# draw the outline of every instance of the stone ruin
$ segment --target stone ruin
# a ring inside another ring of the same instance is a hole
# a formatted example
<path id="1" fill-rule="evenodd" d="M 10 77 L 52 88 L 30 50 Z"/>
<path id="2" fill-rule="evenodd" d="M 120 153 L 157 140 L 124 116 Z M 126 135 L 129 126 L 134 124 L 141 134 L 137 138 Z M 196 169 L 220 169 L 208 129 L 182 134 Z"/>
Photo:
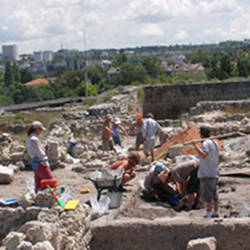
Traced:
<path id="1" fill-rule="evenodd" d="M 17 208 L 0 208 L 0 237 L 4 249 L 11 250 L 34 250 L 65 249 L 69 250 L 74 249 L 88 249 L 88 246 L 91 239 L 91 234 L 89 226 L 90 222 L 90 209 L 86 206 L 81 204 L 73 211 L 64 211 L 61 207 L 57 205 L 51 194 L 47 191 L 43 191 L 38 193 L 34 199 L 23 197 Z M 2 239 L 5 235 L 8 235 L 3 239 Z"/>
<path id="2" fill-rule="evenodd" d="M 165 208 L 146 206 L 138 201 L 138 180 L 131 184 L 130 192 L 124 194 L 122 203 L 120 208 L 92 222 L 90 220 L 90 208 L 86 205 L 80 204 L 75 211 L 65 211 L 57 205 L 47 191 L 39 192 L 35 199 L 22 198 L 18 207 L 0 207 L 0 236 L 3 249 L 88 249 L 89 245 L 91 249 L 153 249 L 181 249 L 216 249 L 232 249 L 236 250 L 247 249 L 250 242 L 247 233 L 249 229 L 249 218 L 234 218 L 239 214 L 242 204 L 225 203 L 226 198 L 222 201 L 223 211 L 227 211 L 228 218 L 221 218 L 209 221 L 199 220 L 191 214 L 181 214 L 171 213 Z M 125 128 L 129 131 L 131 123 L 134 119 L 128 109 L 129 96 L 113 97 L 113 102 L 106 107 L 105 105 L 95 106 L 86 111 L 65 109 L 62 115 L 64 119 L 50 124 L 46 140 L 52 149 L 48 154 L 49 160 L 53 169 L 72 167 L 72 171 L 78 174 L 84 174 L 107 166 L 115 160 L 121 157 L 114 152 L 105 152 L 101 151 L 100 131 L 106 114 L 111 113 L 113 117 L 119 116 Z M 250 168 L 250 154 L 249 145 L 250 119 L 249 114 L 224 112 L 222 110 L 228 110 L 228 103 L 220 104 L 211 101 L 211 104 L 197 104 L 197 109 L 193 108 L 190 113 L 178 120 L 164 119 L 159 121 L 164 128 L 164 133 L 160 135 L 160 146 L 191 126 L 209 125 L 214 135 L 229 134 L 236 134 L 223 142 L 224 150 L 221 155 L 220 170 L 226 171 L 236 170 L 245 170 Z M 25 145 L 21 145 L 13 135 L 13 129 L 8 133 L 0 134 L 0 183 L 11 183 L 15 178 L 16 172 L 31 169 L 30 160 L 25 150 Z M 143 159 L 137 169 L 138 178 L 142 178 L 151 166 L 149 161 Z M 170 151 L 170 156 L 165 163 L 170 165 L 175 161 L 175 157 L 181 155 L 184 149 L 174 146 Z M 239 189 L 234 184 L 230 187 L 226 181 L 221 183 L 220 193 L 224 195 Z M 73 139 L 77 141 L 77 145 L 69 149 L 68 144 Z M 141 216 L 136 212 L 142 210 Z M 120 98 L 123 104 L 119 106 Z M 206 238 L 214 235 L 215 238 Z M 74 163 L 74 158 L 78 160 Z"/>

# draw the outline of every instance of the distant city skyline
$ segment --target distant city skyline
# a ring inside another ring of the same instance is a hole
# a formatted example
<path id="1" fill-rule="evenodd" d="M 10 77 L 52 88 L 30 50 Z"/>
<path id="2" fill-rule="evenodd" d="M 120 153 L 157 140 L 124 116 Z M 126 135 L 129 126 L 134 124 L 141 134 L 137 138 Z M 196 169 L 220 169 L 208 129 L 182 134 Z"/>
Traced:
<path id="1" fill-rule="evenodd" d="M 0 25 L 0 46 L 14 44 L 18 45 L 18 54 L 49 50 L 56 51 L 60 49 L 62 43 L 64 48 L 84 51 L 84 42 L 83 35 L 86 31 L 87 49 L 101 49 L 134 47 L 156 45 L 216 43 L 227 40 L 241 40 L 250 38 L 250 1 L 246 0 L 112 0 L 34 0 L 1 0 Z"/>

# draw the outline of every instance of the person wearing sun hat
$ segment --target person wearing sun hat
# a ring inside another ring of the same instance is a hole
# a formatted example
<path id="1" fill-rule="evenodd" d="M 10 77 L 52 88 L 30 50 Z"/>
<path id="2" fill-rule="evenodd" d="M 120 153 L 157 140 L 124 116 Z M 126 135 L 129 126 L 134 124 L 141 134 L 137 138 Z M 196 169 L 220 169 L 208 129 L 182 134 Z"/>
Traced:
<path id="1" fill-rule="evenodd" d="M 27 144 L 27 151 L 32 160 L 32 167 L 34 172 L 35 184 L 35 192 L 37 193 L 41 187 L 40 185 L 40 181 L 44 179 L 53 179 L 48 160 L 46 153 L 49 149 L 49 146 L 47 145 L 44 147 L 38 138 L 41 133 L 46 130 L 46 129 L 40 121 L 34 121 L 28 130 L 27 134 L 29 136 Z"/>
<path id="2" fill-rule="evenodd" d="M 128 134 L 125 129 L 121 124 L 121 120 L 117 117 L 116 117 L 112 126 L 112 130 L 113 134 L 112 137 L 115 145 L 119 145 L 120 147 L 122 146 L 120 132 L 122 131 L 125 136 L 128 136 Z"/>
<path id="3" fill-rule="evenodd" d="M 166 183 L 162 183 L 160 178 L 159 177 L 160 173 L 164 171 L 169 171 L 169 170 L 162 162 L 158 161 L 155 165 L 152 166 L 144 181 L 144 187 L 142 191 L 143 197 L 143 199 L 149 202 L 157 200 L 170 202 L 171 197 L 177 192 Z"/>

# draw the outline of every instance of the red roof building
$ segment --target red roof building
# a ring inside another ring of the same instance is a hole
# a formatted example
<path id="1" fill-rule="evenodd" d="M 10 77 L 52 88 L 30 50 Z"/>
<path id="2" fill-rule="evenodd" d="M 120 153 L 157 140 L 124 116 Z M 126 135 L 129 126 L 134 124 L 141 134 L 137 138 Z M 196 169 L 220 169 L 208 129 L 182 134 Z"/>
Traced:
<path id="1" fill-rule="evenodd" d="M 26 86 L 37 86 L 41 84 L 49 84 L 49 81 L 48 80 L 43 78 L 44 79 L 36 79 L 31 81 L 24 84 Z"/>

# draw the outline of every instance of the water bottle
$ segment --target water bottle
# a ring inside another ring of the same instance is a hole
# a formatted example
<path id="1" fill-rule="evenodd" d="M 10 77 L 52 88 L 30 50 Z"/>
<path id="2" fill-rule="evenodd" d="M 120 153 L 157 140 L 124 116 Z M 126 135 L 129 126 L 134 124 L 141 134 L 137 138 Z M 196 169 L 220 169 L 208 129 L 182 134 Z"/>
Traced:
<path id="1" fill-rule="evenodd" d="M 61 193 L 60 198 L 65 204 L 70 200 L 72 199 L 72 191 L 69 189 L 65 189 L 64 192 Z"/>

